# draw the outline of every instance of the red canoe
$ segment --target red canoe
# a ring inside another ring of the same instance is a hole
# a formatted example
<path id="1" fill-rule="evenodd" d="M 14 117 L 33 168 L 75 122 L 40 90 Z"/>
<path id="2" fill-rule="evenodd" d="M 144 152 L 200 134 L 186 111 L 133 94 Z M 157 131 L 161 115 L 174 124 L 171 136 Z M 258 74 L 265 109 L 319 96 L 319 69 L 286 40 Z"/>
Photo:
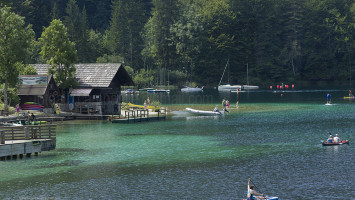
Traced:
<path id="1" fill-rule="evenodd" d="M 349 140 L 343 140 L 340 142 L 322 142 L 322 145 L 325 146 L 331 146 L 336 145 L 349 144 Z"/>

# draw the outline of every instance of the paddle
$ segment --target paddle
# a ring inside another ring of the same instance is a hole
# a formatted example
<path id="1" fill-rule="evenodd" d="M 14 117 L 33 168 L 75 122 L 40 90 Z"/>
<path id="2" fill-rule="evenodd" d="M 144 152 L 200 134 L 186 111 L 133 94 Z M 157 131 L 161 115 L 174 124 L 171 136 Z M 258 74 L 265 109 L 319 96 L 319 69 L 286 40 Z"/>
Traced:
<path id="1" fill-rule="evenodd" d="M 259 192 L 263 194 L 263 191 L 262 193 L 261 191 L 253 182 L 251 178 L 250 180 L 254 186 L 254 187 L 258 189 Z M 263 195 L 263 196 L 264 196 L 265 195 Z"/>

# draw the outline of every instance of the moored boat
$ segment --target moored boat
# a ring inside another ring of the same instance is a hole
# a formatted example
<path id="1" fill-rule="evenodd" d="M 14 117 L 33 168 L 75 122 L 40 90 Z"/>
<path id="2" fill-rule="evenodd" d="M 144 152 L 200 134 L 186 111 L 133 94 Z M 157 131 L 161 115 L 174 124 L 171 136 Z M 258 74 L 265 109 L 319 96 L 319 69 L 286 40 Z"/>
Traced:
<path id="1" fill-rule="evenodd" d="M 147 92 L 152 93 L 169 93 L 170 91 L 170 90 L 156 89 L 152 90 L 147 90 Z"/>
<path id="2" fill-rule="evenodd" d="M 143 91 L 154 90 L 154 88 L 143 88 L 139 89 L 139 91 Z"/>
<path id="3" fill-rule="evenodd" d="M 181 92 L 202 92 L 203 90 L 203 86 L 202 88 L 194 87 L 185 87 L 181 89 Z"/>
<path id="4" fill-rule="evenodd" d="M 138 91 L 136 91 L 132 89 L 128 89 L 124 91 L 121 92 L 124 94 L 136 94 L 140 92 Z"/>
<path id="5" fill-rule="evenodd" d="M 259 89 L 259 86 L 249 85 L 244 85 L 243 84 L 242 89 L 246 90 L 250 90 Z"/>
<path id="6" fill-rule="evenodd" d="M 193 114 L 197 115 L 210 116 L 219 116 L 224 114 L 224 111 L 210 111 L 198 110 L 190 108 L 186 108 L 186 111 Z"/>
<path id="7" fill-rule="evenodd" d="M 329 142 L 325 141 L 327 142 L 322 142 L 322 145 L 325 146 L 332 146 L 336 145 L 349 144 L 349 140 L 343 140 L 340 142 Z"/>
<path id="8" fill-rule="evenodd" d="M 234 85 L 226 84 L 224 85 L 219 85 L 218 87 L 218 91 L 226 91 L 239 90 L 237 89 L 241 90 L 242 89 L 242 85 Z"/>

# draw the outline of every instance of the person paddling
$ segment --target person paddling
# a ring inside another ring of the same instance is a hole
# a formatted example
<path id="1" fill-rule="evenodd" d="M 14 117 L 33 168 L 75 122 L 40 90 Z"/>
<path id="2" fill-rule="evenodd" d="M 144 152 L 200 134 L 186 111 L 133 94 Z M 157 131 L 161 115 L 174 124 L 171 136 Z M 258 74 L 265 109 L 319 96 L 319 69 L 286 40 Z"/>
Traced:
<path id="1" fill-rule="evenodd" d="M 250 185 L 250 179 L 249 177 L 248 183 L 248 187 L 247 200 L 256 200 L 267 199 L 262 195 L 264 194 L 259 193 L 254 190 L 254 186 L 252 185 Z"/>

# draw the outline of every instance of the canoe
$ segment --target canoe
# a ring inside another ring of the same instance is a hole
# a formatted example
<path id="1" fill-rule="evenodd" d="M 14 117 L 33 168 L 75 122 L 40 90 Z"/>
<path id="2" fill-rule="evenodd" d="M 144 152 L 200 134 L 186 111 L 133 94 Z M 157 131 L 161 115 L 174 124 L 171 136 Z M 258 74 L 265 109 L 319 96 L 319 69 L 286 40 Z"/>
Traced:
<path id="1" fill-rule="evenodd" d="M 322 145 L 325 146 L 332 146 L 336 145 L 349 144 L 349 140 L 344 140 L 342 141 L 337 143 L 335 142 L 322 142 Z"/>
<path id="2" fill-rule="evenodd" d="M 33 121 L 29 124 L 34 125 L 46 124 L 48 122 L 46 121 L 34 121 L 33 123 Z M 25 124 L 28 125 L 28 123 L 26 120 Z"/>
<path id="3" fill-rule="evenodd" d="M 21 107 L 21 110 L 43 110 L 43 108 L 35 108 L 29 107 L 27 108 Z"/>
<path id="4" fill-rule="evenodd" d="M 35 102 L 24 102 L 24 104 L 29 105 L 41 105 L 39 103 Z"/>
<path id="5" fill-rule="evenodd" d="M 193 114 L 197 115 L 210 116 L 219 116 L 224 114 L 224 111 L 217 111 L 219 112 L 213 111 L 209 111 L 199 110 L 188 108 L 186 108 L 186 111 Z"/>
<path id="6" fill-rule="evenodd" d="M 26 105 L 24 104 L 19 107 L 31 107 L 38 108 L 42 108 L 45 106 L 39 105 Z"/>

